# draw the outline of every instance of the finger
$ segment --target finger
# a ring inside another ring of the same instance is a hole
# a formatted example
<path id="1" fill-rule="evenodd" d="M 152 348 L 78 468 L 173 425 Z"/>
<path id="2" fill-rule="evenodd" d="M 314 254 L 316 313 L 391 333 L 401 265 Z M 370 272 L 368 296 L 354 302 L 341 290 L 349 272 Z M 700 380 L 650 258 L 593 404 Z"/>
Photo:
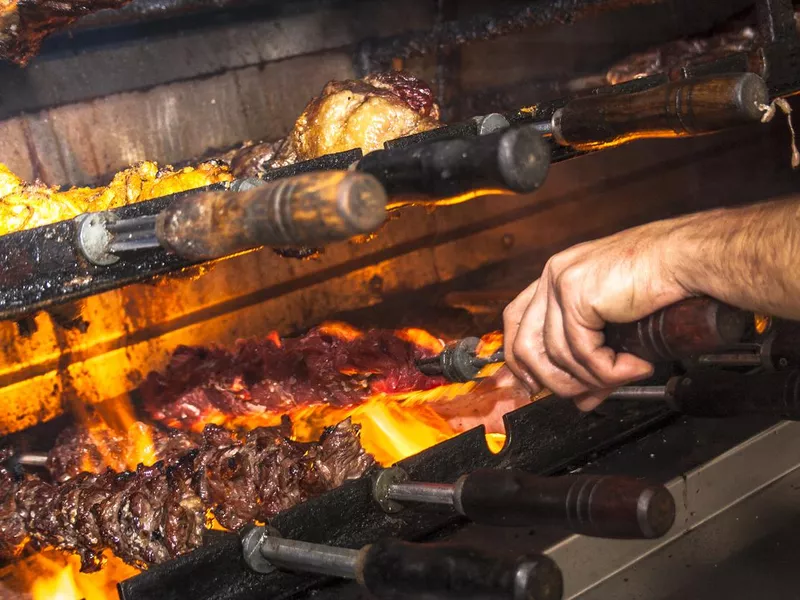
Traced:
<path id="1" fill-rule="evenodd" d="M 582 384 L 585 389 L 600 388 L 604 387 L 601 381 L 590 372 L 574 355 L 566 336 L 564 321 L 566 317 L 557 295 L 551 292 L 548 296 L 548 307 L 544 327 L 544 334 L 545 350 L 550 361 L 556 366 Z"/>
<path id="2" fill-rule="evenodd" d="M 536 293 L 540 280 L 536 280 L 513 301 L 507 306 L 503 313 L 504 329 L 504 350 L 506 366 L 511 373 L 529 389 L 530 393 L 534 394 L 539 392 L 540 388 L 525 370 L 519 364 L 514 352 L 514 345 L 517 339 L 521 320 L 526 310 Z"/>
<path id="3" fill-rule="evenodd" d="M 618 353 L 605 345 L 605 337 L 601 331 L 582 325 L 579 319 L 567 314 L 564 323 L 567 342 L 575 358 L 599 383 L 598 387 L 613 388 L 629 382 L 648 377 L 653 374 L 653 365 L 646 361 L 631 354 L 625 353 Z"/>
<path id="4" fill-rule="evenodd" d="M 555 394 L 568 397 L 586 391 L 587 387 L 552 362 L 548 356 L 545 348 L 544 333 L 544 324 L 547 318 L 548 302 L 548 288 L 547 279 L 542 278 L 536 293 L 521 322 L 516 340 L 513 348 L 515 357 L 521 370 L 526 371 L 540 386 L 544 386 Z"/>

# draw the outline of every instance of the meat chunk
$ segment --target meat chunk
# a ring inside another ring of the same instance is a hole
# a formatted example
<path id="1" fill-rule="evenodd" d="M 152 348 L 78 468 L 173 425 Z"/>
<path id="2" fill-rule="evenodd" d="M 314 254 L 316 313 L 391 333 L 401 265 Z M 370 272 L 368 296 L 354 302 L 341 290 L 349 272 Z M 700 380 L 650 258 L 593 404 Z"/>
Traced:
<path id="1" fill-rule="evenodd" d="M 24 520 L 19 513 L 15 496 L 22 476 L 9 466 L 9 460 L 13 454 L 12 449 L 8 448 L 0 448 L 0 558 L 8 558 L 16 555 L 27 536 Z"/>
<path id="2" fill-rule="evenodd" d="M 178 170 L 167 167 L 160 169 L 156 163 L 145 161 L 117 173 L 107 186 L 95 188 L 84 187 L 61 191 L 38 182 L 26 183 L 0 163 L 0 235 L 36 227 L 72 218 L 86 212 L 102 211 L 133 203 L 230 180 L 233 178 L 227 166 L 216 162 L 208 162 Z"/>
<path id="3" fill-rule="evenodd" d="M 151 373 L 139 389 L 151 417 L 171 427 L 188 427 L 198 429 L 219 415 L 230 417 L 285 412 L 293 407 L 317 403 L 344 406 L 355 405 L 371 394 L 430 389 L 446 383 L 442 377 L 427 377 L 416 368 L 415 361 L 434 352 L 400 338 L 391 330 L 341 333 L 334 326 L 323 325 L 298 338 L 279 339 L 276 334 L 265 338 L 240 341 L 232 351 L 214 347 L 178 347 L 163 373 Z"/>
<path id="4" fill-rule="evenodd" d="M 235 176 L 253 176 L 265 169 L 285 166 L 301 161 L 360 147 L 365 153 L 383 148 L 384 142 L 438 127 L 440 115 L 431 90 L 427 84 L 409 74 L 400 72 L 387 72 L 370 75 L 360 80 L 331 81 L 327 84 L 320 95 L 309 102 L 286 138 L 278 142 L 264 143 L 245 147 L 232 158 L 231 163 Z"/>
<path id="5" fill-rule="evenodd" d="M 139 422 L 134 423 L 127 433 L 118 431 L 97 421 L 91 421 L 83 426 L 66 428 L 58 437 L 55 444 L 48 454 L 47 468 L 54 481 L 63 482 L 73 478 L 83 472 L 99 473 L 109 467 L 116 470 L 123 470 L 127 467 L 134 468 L 140 457 L 134 451 L 135 456 L 128 456 L 131 450 L 135 450 L 135 440 L 147 440 L 151 446 L 152 462 L 163 460 L 179 455 L 196 446 L 195 441 L 184 432 L 174 429 L 164 430 Z"/>
<path id="6" fill-rule="evenodd" d="M 325 433 L 318 442 L 299 443 L 287 438 L 292 425 L 286 421 L 280 427 L 255 429 L 247 434 L 234 434 L 212 425 L 208 426 L 198 447 L 150 466 L 140 466 L 134 471 L 118 473 L 109 469 L 100 474 L 82 473 L 62 483 L 49 483 L 34 475 L 17 480 L 1 468 L 0 549 L 4 558 L 14 556 L 27 537 L 36 548 L 51 546 L 81 555 L 83 572 L 100 570 L 106 548 L 138 569 L 161 563 L 200 546 L 207 523 L 207 511 L 212 511 L 222 525 L 235 530 L 254 520 L 266 521 L 279 512 L 342 484 L 345 480 L 360 476 L 375 463 L 360 445 L 357 427 L 347 419 Z"/>

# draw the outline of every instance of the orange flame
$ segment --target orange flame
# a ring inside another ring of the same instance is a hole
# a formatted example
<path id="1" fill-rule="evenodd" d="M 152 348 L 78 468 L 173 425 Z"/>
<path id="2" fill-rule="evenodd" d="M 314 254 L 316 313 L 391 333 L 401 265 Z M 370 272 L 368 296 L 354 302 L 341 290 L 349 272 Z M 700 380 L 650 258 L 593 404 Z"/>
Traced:
<path id="1" fill-rule="evenodd" d="M 444 342 L 430 333 L 422 329 L 414 328 L 408 328 L 399 330 L 395 333 L 397 337 L 434 353 L 440 353 L 444 348 Z"/>
<path id="2" fill-rule="evenodd" d="M 327 335 L 349 341 L 357 339 L 363 335 L 358 329 L 344 322 L 325 322 L 318 327 L 318 329 L 323 335 Z"/>
<path id="3" fill-rule="evenodd" d="M 4 576 L 3 580 L 12 592 L 19 592 L 19 597 L 25 597 L 34 600 L 106 600 L 117 598 L 116 583 L 134 576 L 140 572 L 116 557 L 109 557 L 102 571 L 89 574 L 80 572 L 80 558 L 76 555 L 68 555 L 52 549 L 48 549 L 21 561 L 13 566 L 13 577 Z"/>
<path id="4" fill-rule="evenodd" d="M 108 406 L 98 407 L 98 411 L 90 415 L 83 411 L 81 420 L 100 458 L 88 451 L 84 453 L 81 464 L 84 471 L 99 472 L 108 467 L 117 471 L 134 470 L 138 464 L 151 465 L 157 461 L 151 426 L 136 419 L 131 403 L 126 400 L 120 400 Z"/>

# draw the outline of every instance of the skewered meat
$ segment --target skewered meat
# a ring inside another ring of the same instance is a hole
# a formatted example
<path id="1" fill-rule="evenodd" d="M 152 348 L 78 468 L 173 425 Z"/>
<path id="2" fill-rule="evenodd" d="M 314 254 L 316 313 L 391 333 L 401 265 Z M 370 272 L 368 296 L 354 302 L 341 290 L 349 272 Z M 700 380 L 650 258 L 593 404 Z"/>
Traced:
<path id="1" fill-rule="evenodd" d="M 361 80 L 331 81 L 325 87 L 320 96 L 310 101 L 296 122 L 292 132 L 283 140 L 247 146 L 235 154 L 231 160 L 232 170 L 237 177 L 255 176 L 264 169 L 280 167 L 332 153 L 361 148 L 365 153 L 383 148 L 384 142 L 438 127 L 440 115 L 430 87 L 419 79 L 403 72 L 386 72 L 369 75 Z"/>
<path id="2" fill-rule="evenodd" d="M 12 557 L 17 553 L 27 536 L 24 522 L 16 510 L 15 492 L 17 488 L 19 477 L 9 466 L 13 451 L 9 448 L 1 448 L 0 453 L 0 557 Z"/>
<path id="3" fill-rule="evenodd" d="M 37 182 L 28 185 L 0 163 L 0 235 L 44 225 L 71 218 L 85 212 L 100 211 L 233 179 L 256 176 L 266 168 L 283 166 L 329 153 L 361 147 L 365 152 L 381 148 L 385 141 L 438 127 L 439 111 L 430 88 L 423 82 L 408 74 L 391 72 L 371 75 L 363 79 L 328 83 L 320 96 L 310 101 L 288 136 L 280 141 L 246 146 L 221 158 L 232 163 L 232 171 L 221 162 L 212 161 L 174 171 L 171 167 L 160 169 L 154 162 L 144 162 L 117 173 L 108 186 L 96 188 L 74 188 L 64 192 Z M 278 254 L 305 259 L 317 252 L 312 249 L 278 249 Z"/>
<path id="4" fill-rule="evenodd" d="M 693 64 L 698 64 L 715 60 L 731 54 L 753 50 L 763 43 L 760 33 L 751 25 L 743 25 L 740 21 L 726 25 L 725 30 L 714 35 L 673 41 L 645 52 L 632 54 L 610 68 L 606 75 L 607 82 L 613 85 L 656 74 L 666 72 Z M 800 34 L 800 9 L 796 9 L 794 16 L 797 29 Z"/>
<path id="5" fill-rule="evenodd" d="M 371 330 L 365 333 L 348 331 L 345 335 L 333 325 L 322 325 L 297 338 L 280 339 L 275 334 L 264 339 L 240 341 L 233 351 L 215 347 L 206 348 L 181 346 L 175 351 L 164 373 L 151 373 L 139 389 L 151 417 L 172 427 L 201 427 L 221 413 L 228 417 L 241 415 L 285 412 L 294 406 L 317 403 L 345 406 L 356 404 L 369 395 L 382 392 L 387 393 L 429 389 L 446 383 L 442 377 L 427 377 L 416 368 L 415 361 L 436 352 L 400 338 L 391 330 Z"/>
<path id="6" fill-rule="evenodd" d="M 138 421 L 133 424 L 126 433 L 91 421 L 83 426 L 66 428 L 57 438 L 54 446 L 48 454 L 47 468 L 54 481 L 62 482 L 75 477 L 82 472 L 98 473 L 109 467 L 115 470 L 124 470 L 126 466 L 133 466 L 137 464 L 141 449 L 131 443 L 137 439 L 145 439 L 150 447 L 143 453 L 152 456 L 154 462 L 182 453 L 196 446 L 196 442 L 184 432 L 174 429 L 164 431 Z M 131 451 L 136 456 L 130 457 Z"/>
<path id="7" fill-rule="evenodd" d="M 4 165 L 0 164 L 0 235 L 32 228 L 51 223 L 72 218 L 85 212 L 102 211 L 219 182 L 233 180 L 227 166 L 214 162 L 208 162 L 174 171 L 171 167 L 159 169 L 156 163 L 145 161 L 116 174 L 108 186 L 96 188 L 75 188 L 64 191 L 38 183 L 27 184 L 8 170 Z"/>
<path id="8" fill-rule="evenodd" d="M 0 59 L 10 60 L 23 66 L 38 51 L 44 38 L 52 33 L 65 28 L 79 18 L 88 14 L 104 9 L 116 9 L 128 4 L 129 0 L 0 0 Z"/>
<path id="9" fill-rule="evenodd" d="M 10 475 L 2 480 L 4 500 L 0 507 L 0 545 L 6 557 L 13 554 L 27 534 L 35 548 L 51 546 L 81 555 L 83 571 L 89 572 L 101 569 L 104 551 L 108 549 L 131 565 L 142 568 L 165 561 L 200 546 L 206 522 L 206 511 L 211 510 L 222 525 L 234 529 L 254 520 L 266 521 L 278 512 L 342 484 L 345 480 L 358 477 L 374 464 L 372 457 L 364 452 L 358 438 L 358 428 L 347 420 L 325 432 L 318 442 L 298 443 L 287 438 L 288 422 L 277 428 L 258 428 L 244 435 L 236 435 L 209 424 L 204 433 L 202 443 L 191 451 L 172 455 L 150 467 L 139 466 L 135 472 L 118 473 L 110 469 L 100 474 L 83 473 L 60 484 L 50 484 L 31 474 L 18 482 Z"/>

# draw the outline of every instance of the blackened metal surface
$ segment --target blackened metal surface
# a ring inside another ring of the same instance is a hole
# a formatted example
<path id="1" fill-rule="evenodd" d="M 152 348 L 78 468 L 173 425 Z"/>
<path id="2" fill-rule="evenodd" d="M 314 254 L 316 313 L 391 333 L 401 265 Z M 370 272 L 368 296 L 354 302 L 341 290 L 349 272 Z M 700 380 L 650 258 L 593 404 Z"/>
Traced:
<path id="1" fill-rule="evenodd" d="M 246 8 L 257 5 L 263 7 L 272 5 L 278 7 L 285 3 L 280 0 L 134 0 L 129 4 L 117 10 L 106 10 L 82 17 L 71 29 L 76 31 L 145 23 L 145 22 L 233 8 L 238 9 Z M 326 4 L 325 0 L 312 0 L 302 4 Z"/>
<path id="2" fill-rule="evenodd" d="M 93 265 L 86 260 L 76 244 L 76 221 L 69 220 L 0 237 L 0 262 L 4 265 L 0 272 L 0 319 L 14 319 L 52 304 L 63 303 L 173 271 L 195 264 L 159 249 L 140 251 L 133 260 L 124 259 L 110 266 L 101 267 Z M 196 193 L 201 190 L 215 190 L 226 189 L 223 183 L 138 203 L 112 210 L 121 219 L 157 214 L 175 198 Z"/>
<path id="3" fill-rule="evenodd" d="M 473 119 L 462 123 L 458 123 L 399 138 L 385 142 L 383 147 L 387 149 L 404 148 L 422 143 L 452 139 L 463 137 L 470 137 L 478 135 L 478 124 Z"/>
<path id="4" fill-rule="evenodd" d="M 558 398 L 547 398 L 506 416 L 507 447 L 496 456 L 488 451 L 481 428 L 467 432 L 399 463 L 412 479 L 434 482 L 452 482 L 460 475 L 478 468 L 513 466 L 541 474 L 552 474 L 584 463 L 597 453 L 615 446 L 672 418 L 671 413 L 659 407 L 622 404 L 603 415 L 580 413 L 570 401 Z M 230 538 L 151 569 L 120 584 L 121 599 L 133 600 L 157 597 L 166 600 L 241 600 L 261 598 L 283 599 L 306 593 L 313 588 L 330 583 L 331 579 L 287 573 L 258 574 L 248 570 L 241 557 L 241 547 L 236 539 Z M 270 524 L 288 538 L 358 549 L 385 536 L 411 540 L 424 538 L 459 520 L 455 513 L 432 509 L 415 509 L 392 515 L 385 514 L 372 498 L 372 478 L 368 475 L 276 516 Z"/>
<path id="5" fill-rule="evenodd" d="M 581 19 L 612 11 L 618 11 L 635 6 L 651 6 L 665 0 L 541 0 L 537 2 L 528 2 L 503 11 L 474 16 L 469 19 L 448 21 L 437 23 L 429 30 L 412 32 L 383 40 L 367 40 L 362 43 L 356 55 L 356 63 L 362 74 L 385 68 L 396 58 L 405 59 L 430 53 L 443 48 L 449 49 L 470 42 L 493 39 L 535 27 L 560 24 L 569 24 Z M 685 14 L 687 23 L 696 18 L 706 20 L 708 16 L 729 15 L 740 7 L 741 2 L 734 6 L 727 6 L 731 3 L 692 3 L 697 7 L 687 6 L 683 1 L 675 3 Z"/>
<path id="6" fill-rule="evenodd" d="M 84 257 L 76 242 L 77 225 L 74 219 L 15 233 L 0 236 L 0 262 L 5 266 L 0 271 L 0 320 L 16 319 L 40 309 L 74 300 L 178 270 L 204 262 L 186 260 L 161 249 L 143 250 L 124 257 L 116 263 L 108 266 L 95 266 Z M 346 169 L 361 157 L 361 151 L 357 149 L 315 159 L 265 173 L 263 179 L 270 180 L 318 170 Z M 163 210 L 174 200 L 203 191 L 227 189 L 225 184 L 216 184 L 138 203 L 112 210 L 121 219 L 154 215 Z"/>
<path id="7" fill-rule="evenodd" d="M 713 459 L 746 440 L 773 425 L 777 421 L 767 418 L 702 419 L 677 416 L 674 420 L 597 458 L 580 469 L 581 473 L 624 475 L 634 477 L 643 477 L 653 481 L 666 482 Z M 541 552 L 566 538 L 565 532 L 551 528 L 500 528 L 466 523 L 455 531 L 446 532 L 447 540 L 454 543 L 485 545 L 505 550 L 511 557 L 526 552 Z M 338 580 L 325 587 L 308 596 L 317 600 L 371 600 L 370 596 L 355 583 Z M 617 401 L 609 401 L 597 409 L 610 415 L 616 410 Z"/>
<path id="8" fill-rule="evenodd" d="M 270 181 L 281 178 L 293 176 L 314 171 L 333 170 L 346 170 L 363 156 L 361 149 L 354 149 L 327 155 L 321 157 L 300 162 L 284 167 L 266 170 L 258 176 L 265 181 Z"/>

